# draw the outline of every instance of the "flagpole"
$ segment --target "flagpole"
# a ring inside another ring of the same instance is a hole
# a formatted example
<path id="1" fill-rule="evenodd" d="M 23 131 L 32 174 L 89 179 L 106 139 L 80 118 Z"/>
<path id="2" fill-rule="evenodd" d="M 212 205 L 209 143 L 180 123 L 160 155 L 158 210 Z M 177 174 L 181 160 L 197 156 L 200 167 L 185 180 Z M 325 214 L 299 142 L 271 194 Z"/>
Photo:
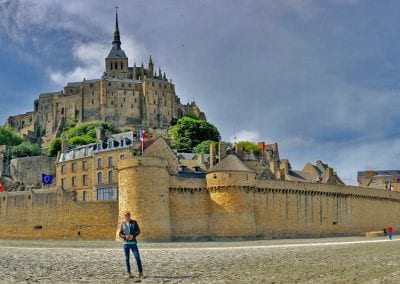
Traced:
<path id="1" fill-rule="evenodd" d="M 142 157 L 143 155 L 143 150 L 144 146 L 143 148 L 144 141 L 143 137 L 141 140 L 142 144 L 141 142 L 142 146 L 141 144 L 142 148 Z"/>

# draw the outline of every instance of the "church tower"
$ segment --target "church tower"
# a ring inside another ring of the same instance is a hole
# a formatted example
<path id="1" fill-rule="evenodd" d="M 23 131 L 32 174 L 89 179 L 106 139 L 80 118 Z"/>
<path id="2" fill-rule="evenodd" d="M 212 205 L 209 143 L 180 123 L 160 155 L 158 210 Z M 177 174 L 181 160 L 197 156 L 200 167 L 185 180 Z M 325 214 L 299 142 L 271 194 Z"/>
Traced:
<path id="1" fill-rule="evenodd" d="M 114 35 L 114 39 L 112 42 L 112 47 L 108 55 L 105 59 L 105 76 L 109 78 L 113 78 L 124 79 L 128 78 L 128 58 L 125 53 L 121 48 L 120 31 L 119 33 L 117 6 L 116 9 L 116 18 Z"/>

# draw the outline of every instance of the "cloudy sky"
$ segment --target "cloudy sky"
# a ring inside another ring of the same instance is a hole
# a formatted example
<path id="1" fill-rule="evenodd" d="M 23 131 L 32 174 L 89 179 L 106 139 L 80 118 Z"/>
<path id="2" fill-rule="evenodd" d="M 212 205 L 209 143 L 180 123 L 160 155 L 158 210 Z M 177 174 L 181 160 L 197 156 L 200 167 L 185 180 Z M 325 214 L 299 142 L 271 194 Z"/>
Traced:
<path id="1" fill-rule="evenodd" d="M 129 58 L 130 65 L 146 63 L 150 52 L 157 69 L 159 65 L 175 83 L 177 96 L 185 103 L 194 99 L 206 114 L 209 121 L 218 127 L 224 140 L 232 141 L 235 132 L 238 140 L 279 142 L 281 158 L 288 158 L 294 169 L 301 169 L 307 161 L 323 160 L 334 168 L 347 184 L 356 184 L 356 171 L 370 169 L 399 169 L 400 124 L 400 40 L 399 1 L 351 0 L 276 0 L 250 1 L 243 0 L 119 1 L 41 0 L 34 1 L 0 0 L 0 124 L 4 123 L 7 116 L 32 111 L 33 101 L 40 93 L 60 90 L 69 81 L 99 78 L 103 71 L 104 59 L 111 47 L 114 25 L 114 6 L 118 4 L 122 47 Z"/>

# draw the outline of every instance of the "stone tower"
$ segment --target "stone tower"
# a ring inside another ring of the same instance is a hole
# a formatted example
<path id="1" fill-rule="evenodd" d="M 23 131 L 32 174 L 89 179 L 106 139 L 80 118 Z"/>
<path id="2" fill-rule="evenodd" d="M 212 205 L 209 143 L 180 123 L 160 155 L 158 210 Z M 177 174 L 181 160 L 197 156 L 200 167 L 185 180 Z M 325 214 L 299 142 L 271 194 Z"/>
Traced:
<path id="1" fill-rule="evenodd" d="M 255 186 L 256 177 L 256 173 L 248 168 L 234 155 L 229 155 L 210 169 L 206 176 L 207 188 L 210 193 L 211 204 L 210 205 L 210 235 L 213 237 L 247 237 L 256 235 L 256 231 L 254 205 L 254 195 L 253 191 Z"/>
<path id="2" fill-rule="evenodd" d="M 169 205 L 169 174 L 167 168 L 167 161 L 159 157 L 151 157 L 141 156 L 128 158 L 120 161 L 118 165 L 119 175 L 119 189 L 118 193 L 119 207 L 119 225 L 122 221 L 122 213 L 128 209 L 132 214 L 132 218 L 138 221 L 141 231 L 139 238 L 150 240 L 160 240 L 167 241 L 171 239 L 171 229 Z"/>
<path id="3" fill-rule="evenodd" d="M 116 9 L 116 20 L 115 25 L 114 38 L 112 42 L 112 47 L 108 55 L 105 59 L 105 74 L 107 77 L 120 79 L 124 79 L 128 78 L 128 58 L 125 53 L 121 48 L 120 31 L 119 32 L 117 6 Z"/>

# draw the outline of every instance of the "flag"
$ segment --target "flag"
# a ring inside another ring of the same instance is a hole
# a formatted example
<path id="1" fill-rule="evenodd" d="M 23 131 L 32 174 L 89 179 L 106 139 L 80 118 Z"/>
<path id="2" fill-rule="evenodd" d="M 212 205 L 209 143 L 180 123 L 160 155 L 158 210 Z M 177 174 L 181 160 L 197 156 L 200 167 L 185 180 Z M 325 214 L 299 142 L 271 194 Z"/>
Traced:
<path id="1" fill-rule="evenodd" d="M 53 180 L 53 176 L 52 175 L 48 175 L 44 173 L 42 173 L 42 184 L 51 184 Z"/>
<path id="2" fill-rule="evenodd" d="M 5 190 L 4 186 L 0 183 L 0 192 L 3 192 Z"/>
<path id="3" fill-rule="evenodd" d="M 142 128 L 141 127 L 140 134 L 140 141 L 144 141 L 145 137 L 146 139 L 146 134 L 144 129 Z"/>

